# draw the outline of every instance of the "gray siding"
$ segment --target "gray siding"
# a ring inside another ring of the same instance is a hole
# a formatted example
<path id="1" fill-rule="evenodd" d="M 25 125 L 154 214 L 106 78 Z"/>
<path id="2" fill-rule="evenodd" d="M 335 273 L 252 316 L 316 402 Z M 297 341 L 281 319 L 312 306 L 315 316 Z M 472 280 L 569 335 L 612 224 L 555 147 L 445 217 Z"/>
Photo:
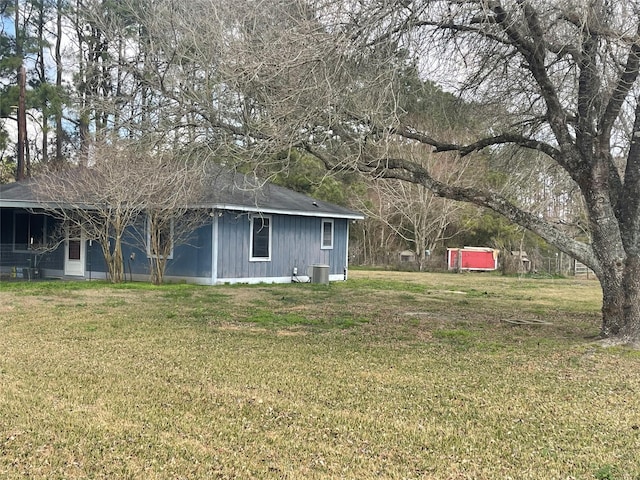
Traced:
<path id="1" fill-rule="evenodd" d="M 334 240 L 332 249 L 321 249 L 322 218 L 316 217 L 277 214 L 269 215 L 271 219 L 271 261 L 250 261 L 250 214 L 243 212 L 225 212 L 211 221 L 217 222 L 217 229 L 210 222 L 197 230 L 186 245 L 175 246 L 173 257 L 167 262 L 166 276 L 187 280 L 191 278 L 212 282 L 274 279 L 287 281 L 295 266 L 300 277 L 308 275 L 310 266 L 316 264 L 330 265 L 330 275 L 341 275 L 346 267 L 349 219 L 333 219 Z M 28 252 L 16 251 L 13 244 L 13 209 L 0 209 L 0 269 L 6 270 L 12 267 L 25 267 L 35 260 L 35 256 Z M 131 274 L 138 279 L 143 279 L 150 273 L 146 251 L 130 237 L 123 243 L 123 254 L 127 278 Z M 100 245 L 96 242 L 86 242 L 86 277 L 99 278 L 105 274 L 106 268 Z M 38 257 L 38 265 L 46 271 L 61 274 L 64 268 L 64 245 L 60 245 L 57 250 Z M 218 235 L 216 241 L 211 237 L 215 230 Z M 213 252 L 217 252 L 215 266 L 213 260 Z"/>
<path id="2" fill-rule="evenodd" d="M 209 223 L 197 229 L 189 238 L 186 243 L 174 246 L 173 257 L 167 260 L 165 275 L 169 277 L 188 278 L 210 278 L 212 264 L 211 257 L 211 224 Z M 135 260 L 130 264 L 133 275 L 150 275 L 149 261 L 146 250 L 132 234 L 123 245 L 123 257 L 125 261 L 127 272 L 129 268 L 129 260 L 131 253 L 135 253 Z M 106 270 L 103 257 L 99 251 L 99 256 L 101 263 L 99 267 L 102 271 Z M 140 226 L 137 228 L 145 228 Z"/>
<path id="3" fill-rule="evenodd" d="M 232 214 L 228 212 L 218 219 L 218 279 L 259 278 L 284 277 L 290 276 L 294 267 L 298 269 L 298 275 L 306 275 L 309 266 L 315 264 L 329 264 L 331 274 L 342 274 L 346 265 L 347 233 L 348 219 L 334 219 L 334 249 L 321 249 L 321 218 L 286 215 L 271 215 L 271 236 L 271 261 L 249 261 L 250 217 L 245 213 Z"/>

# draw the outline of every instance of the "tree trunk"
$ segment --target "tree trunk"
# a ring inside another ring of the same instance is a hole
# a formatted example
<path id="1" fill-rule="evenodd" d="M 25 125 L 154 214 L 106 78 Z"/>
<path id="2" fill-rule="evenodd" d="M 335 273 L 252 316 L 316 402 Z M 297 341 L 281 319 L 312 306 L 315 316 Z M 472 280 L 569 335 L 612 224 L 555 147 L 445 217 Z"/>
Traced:
<path id="1" fill-rule="evenodd" d="M 624 293 L 624 304 L 623 308 L 624 314 L 624 324 L 619 333 L 619 336 L 624 343 L 640 343 L 640 257 L 636 255 L 627 257 L 622 285 Z"/>
<path id="2" fill-rule="evenodd" d="M 624 312 L 625 295 L 622 283 L 622 278 L 617 274 L 606 269 L 605 272 L 599 274 L 598 277 L 600 282 L 603 295 L 601 334 L 603 338 L 615 337 L 619 335 L 625 323 Z"/>
<path id="3" fill-rule="evenodd" d="M 590 170 L 579 182 L 584 195 L 588 216 L 590 220 L 593 250 L 597 261 L 596 265 L 590 265 L 600 280 L 603 296 L 601 335 L 606 338 L 614 338 L 623 341 L 622 337 L 630 320 L 625 311 L 626 298 L 629 292 L 624 280 L 627 275 L 626 254 L 620 228 L 620 224 L 610 199 L 608 182 L 610 174 L 607 159 L 602 155 L 597 158 L 593 158 Z"/>
<path id="4" fill-rule="evenodd" d="M 19 91 L 19 95 L 17 113 L 17 128 L 18 132 L 17 141 L 17 151 L 16 180 L 19 181 L 25 179 L 25 153 L 26 135 L 25 90 L 25 79 L 26 75 L 24 66 L 22 60 L 23 51 L 22 50 L 22 36 L 20 26 L 20 6 L 18 0 L 16 0 L 14 5 L 15 9 L 15 42 L 16 56 L 22 61 L 16 72 Z"/>
<path id="5" fill-rule="evenodd" d="M 45 2 L 39 3 L 39 15 L 37 28 L 38 42 L 38 74 L 41 89 L 47 83 L 47 73 L 45 61 L 45 42 L 44 31 L 46 19 L 45 16 Z M 43 164 L 48 164 L 48 134 L 49 130 L 48 119 L 50 109 L 49 98 L 42 99 L 42 119 L 41 146 L 42 150 L 41 155 L 41 160 Z"/>
<path id="6" fill-rule="evenodd" d="M 166 259 L 158 255 L 153 255 L 152 253 L 150 260 L 151 278 L 151 282 L 155 285 L 159 285 L 163 284 L 164 280 L 164 274 L 166 267 Z"/>
<path id="7" fill-rule="evenodd" d="M 112 252 L 108 241 L 101 245 L 108 272 L 107 272 L 109 280 L 113 283 L 122 283 L 124 279 L 124 266 L 121 242 L 120 238 L 117 235 L 114 241 L 114 247 Z"/>
<path id="8" fill-rule="evenodd" d="M 640 258 L 633 256 L 626 259 L 622 275 L 613 275 L 605 274 L 599 276 L 603 297 L 601 336 L 613 344 L 631 344 L 640 345 Z"/>
<path id="9" fill-rule="evenodd" d="M 27 144 L 25 95 L 26 85 L 26 72 L 24 66 L 20 65 L 17 73 L 19 90 L 19 97 L 17 115 L 17 126 L 18 130 L 17 147 L 17 158 L 16 181 L 24 180 L 28 176 L 29 168 L 27 168 L 26 148 Z"/>
<path id="10" fill-rule="evenodd" d="M 91 137 L 90 132 L 90 124 L 89 114 L 84 105 L 83 106 L 79 116 L 79 137 L 80 141 L 79 154 L 80 165 L 87 166 L 89 165 L 89 154 Z M 85 103 L 84 98 L 81 102 Z"/>
<path id="11" fill-rule="evenodd" d="M 112 256 L 112 283 L 119 283 L 123 282 L 124 278 L 124 264 L 123 260 L 121 239 L 119 235 L 116 235 L 114 249 Z"/>
<path id="12" fill-rule="evenodd" d="M 57 0 L 56 23 L 56 33 L 55 54 L 54 52 L 56 67 L 56 96 L 59 98 L 62 94 L 62 73 L 63 69 L 61 52 L 62 34 L 62 11 L 63 5 L 62 0 Z M 62 103 L 59 100 L 55 109 L 55 128 L 56 132 L 55 151 L 55 160 L 56 168 L 61 168 L 63 161 L 62 147 L 63 137 Z"/>

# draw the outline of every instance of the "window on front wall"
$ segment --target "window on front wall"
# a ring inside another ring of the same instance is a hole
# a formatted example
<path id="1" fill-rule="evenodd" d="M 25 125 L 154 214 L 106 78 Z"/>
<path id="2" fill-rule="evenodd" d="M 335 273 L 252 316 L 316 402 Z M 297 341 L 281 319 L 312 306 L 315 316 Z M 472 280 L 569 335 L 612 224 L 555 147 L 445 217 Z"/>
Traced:
<path id="1" fill-rule="evenodd" d="M 27 251 L 40 246 L 44 245 L 46 238 L 46 217 L 43 215 L 38 215 L 25 212 L 21 213 L 16 212 L 14 216 L 14 251 Z"/>
<path id="2" fill-rule="evenodd" d="M 271 216 L 256 216 L 251 217 L 251 220 L 250 261 L 271 261 Z"/>
<path id="3" fill-rule="evenodd" d="M 322 220 L 321 237 L 321 249 L 332 249 L 333 247 L 334 228 L 334 224 L 333 220 L 327 219 Z"/>
<path id="4" fill-rule="evenodd" d="M 151 214 L 147 216 L 147 255 L 150 257 L 159 257 L 171 259 L 173 256 L 173 219 L 160 218 Z"/>

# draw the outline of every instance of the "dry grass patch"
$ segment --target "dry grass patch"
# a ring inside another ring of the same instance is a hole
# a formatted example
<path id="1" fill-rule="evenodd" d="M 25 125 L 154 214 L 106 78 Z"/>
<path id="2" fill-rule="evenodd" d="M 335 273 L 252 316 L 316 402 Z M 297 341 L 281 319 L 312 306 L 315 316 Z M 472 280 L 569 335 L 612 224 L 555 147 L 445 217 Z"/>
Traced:
<path id="1" fill-rule="evenodd" d="M 177 284 L 163 287 L 53 284 L 0 286 L 0 478 L 96 478 L 174 479 L 179 478 L 245 478 L 568 479 L 639 479 L 637 453 L 640 449 L 640 355 L 630 350 L 597 348 L 590 339 L 598 332 L 598 284 L 568 280 L 522 280 L 485 275 L 452 275 L 352 272 L 351 281 L 328 286 L 294 285 L 200 287 Z M 550 325 L 512 325 L 502 320 L 518 317 L 547 320 Z"/>

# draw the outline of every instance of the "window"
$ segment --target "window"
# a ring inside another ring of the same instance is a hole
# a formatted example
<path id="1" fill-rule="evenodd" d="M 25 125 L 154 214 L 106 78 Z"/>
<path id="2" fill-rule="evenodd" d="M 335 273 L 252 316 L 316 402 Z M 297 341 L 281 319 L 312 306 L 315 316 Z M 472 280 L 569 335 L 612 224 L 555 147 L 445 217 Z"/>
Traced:
<path id="1" fill-rule="evenodd" d="M 151 214 L 147 216 L 147 255 L 150 257 L 160 257 L 169 259 L 173 259 L 173 230 L 174 226 L 173 219 L 164 219 Z"/>
<path id="2" fill-rule="evenodd" d="M 45 216 L 28 213 L 20 213 L 16 212 L 14 215 L 14 251 L 28 251 L 35 247 L 44 245 L 46 238 L 46 223 Z"/>
<path id="3" fill-rule="evenodd" d="M 271 230 L 270 226 L 271 218 L 270 216 L 251 216 L 250 261 L 271 261 L 270 251 L 271 253 Z"/>
<path id="4" fill-rule="evenodd" d="M 333 220 L 329 219 L 322 219 L 321 240 L 321 249 L 333 249 L 333 236 L 334 230 L 333 228 L 334 224 Z"/>
<path id="5" fill-rule="evenodd" d="M 68 239 L 67 255 L 67 259 L 70 260 L 77 260 L 77 261 L 81 260 L 81 240 L 77 239 Z"/>

